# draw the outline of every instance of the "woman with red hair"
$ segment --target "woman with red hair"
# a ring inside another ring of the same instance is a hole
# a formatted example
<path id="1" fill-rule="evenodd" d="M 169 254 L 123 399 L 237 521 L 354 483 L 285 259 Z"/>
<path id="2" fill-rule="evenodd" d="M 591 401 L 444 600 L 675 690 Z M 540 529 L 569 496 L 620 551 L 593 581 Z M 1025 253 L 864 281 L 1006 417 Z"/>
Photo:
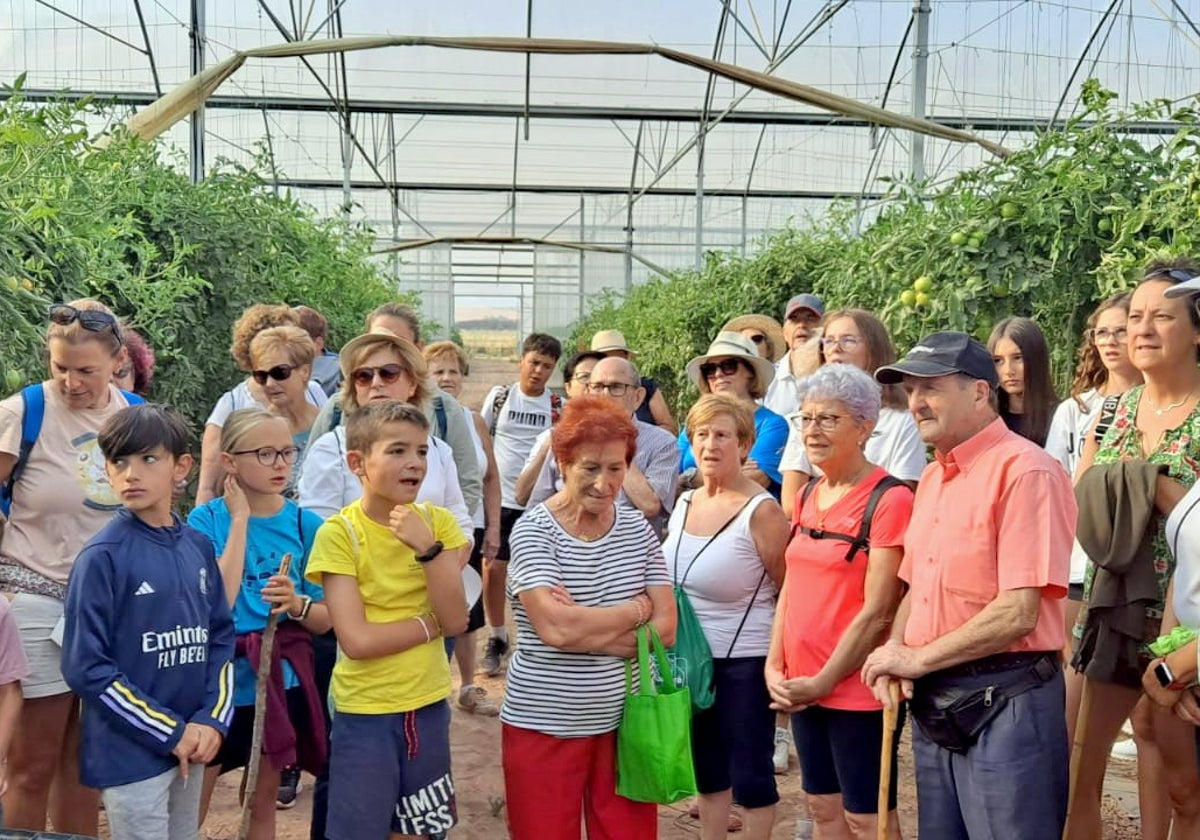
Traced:
<path id="1" fill-rule="evenodd" d="M 660 546 L 647 520 L 635 509 L 615 503 L 636 448 L 637 431 L 628 414 L 609 399 L 579 396 L 567 403 L 551 438 L 552 453 L 559 463 L 564 489 L 522 515 L 512 531 L 508 578 L 518 639 L 516 652 L 508 666 L 506 695 L 502 708 L 502 755 L 509 831 L 513 840 L 578 840 L 583 822 L 589 837 L 655 838 L 658 812 L 655 804 L 634 802 L 616 795 L 616 732 L 623 709 L 625 660 L 636 657 L 636 628 L 650 621 L 666 645 L 673 645 L 677 612 Z"/>

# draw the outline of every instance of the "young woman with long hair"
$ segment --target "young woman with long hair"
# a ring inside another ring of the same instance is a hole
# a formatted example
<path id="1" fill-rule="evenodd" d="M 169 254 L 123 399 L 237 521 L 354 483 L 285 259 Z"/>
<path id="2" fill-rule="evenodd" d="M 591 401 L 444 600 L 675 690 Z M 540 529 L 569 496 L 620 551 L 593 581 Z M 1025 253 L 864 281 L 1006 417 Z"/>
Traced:
<path id="1" fill-rule="evenodd" d="M 1052 416 L 1058 401 L 1053 388 L 1047 343 L 1041 330 L 1033 320 L 1021 317 L 1009 317 L 995 324 L 988 342 L 988 348 L 996 365 L 1000 380 L 998 395 L 1000 415 L 1010 429 L 1041 446 L 1045 446 Z"/>

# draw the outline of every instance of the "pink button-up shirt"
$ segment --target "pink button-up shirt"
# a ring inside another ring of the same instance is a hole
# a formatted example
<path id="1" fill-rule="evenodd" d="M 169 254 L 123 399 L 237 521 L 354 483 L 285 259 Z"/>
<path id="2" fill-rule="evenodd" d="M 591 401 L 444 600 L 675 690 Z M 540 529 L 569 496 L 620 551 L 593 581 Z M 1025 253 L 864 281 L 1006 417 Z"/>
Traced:
<path id="1" fill-rule="evenodd" d="M 1070 479 L 1060 464 L 1032 442 L 1008 430 L 1000 418 L 926 467 L 917 488 L 899 576 L 910 585 L 910 612 L 905 631 L 905 644 L 923 646 L 965 624 L 1003 591 L 1035 587 L 1042 591 L 1038 622 L 1033 632 L 1009 646 L 1008 651 L 1048 651 L 1064 647 L 1064 616 L 1062 598 L 1066 595 L 1077 508 Z"/>

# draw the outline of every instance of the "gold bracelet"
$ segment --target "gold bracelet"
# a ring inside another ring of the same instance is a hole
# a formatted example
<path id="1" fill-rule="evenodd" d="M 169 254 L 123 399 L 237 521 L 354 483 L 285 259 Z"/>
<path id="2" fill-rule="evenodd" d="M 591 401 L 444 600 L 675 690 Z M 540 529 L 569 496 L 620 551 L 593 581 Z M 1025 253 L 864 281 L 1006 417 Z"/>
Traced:
<path id="1" fill-rule="evenodd" d="M 434 628 L 433 638 L 437 638 L 443 636 L 443 631 L 435 611 L 428 614 L 428 618 L 432 621 Z"/>

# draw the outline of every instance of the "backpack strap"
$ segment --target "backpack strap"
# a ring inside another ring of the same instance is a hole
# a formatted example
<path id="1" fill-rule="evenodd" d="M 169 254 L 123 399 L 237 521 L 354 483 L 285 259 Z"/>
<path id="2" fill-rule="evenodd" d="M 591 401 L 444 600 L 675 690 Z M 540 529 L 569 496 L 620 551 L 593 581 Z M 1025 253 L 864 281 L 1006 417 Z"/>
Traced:
<path id="1" fill-rule="evenodd" d="M 1105 434 L 1112 424 L 1114 420 L 1122 395 L 1112 395 L 1105 398 L 1101 405 L 1097 423 L 1094 432 L 1094 439 L 1099 446 Z"/>
<path id="2" fill-rule="evenodd" d="M 509 385 L 499 386 L 492 402 L 490 416 L 489 433 L 494 439 L 496 432 L 500 413 L 508 398 L 510 387 Z"/>
<path id="3" fill-rule="evenodd" d="M 21 436 L 17 457 L 8 479 L 0 488 L 0 511 L 6 516 L 10 515 L 14 488 L 24 470 L 33 447 L 39 435 L 44 421 L 45 405 L 45 397 L 42 383 L 36 383 L 24 387 L 20 392 L 22 400 L 22 413 Z"/>
<path id="4" fill-rule="evenodd" d="M 445 405 L 441 395 L 434 396 L 433 406 L 435 417 L 435 434 L 438 439 L 445 441 L 447 430 L 447 415 Z"/>
<path id="5" fill-rule="evenodd" d="M 852 562 L 858 551 L 867 552 L 870 548 L 870 534 L 874 515 L 880 501 L 885 493 L 894 487 L 904 485 L 903 481 L 889 474 L 881 478 L 872 489 L 867 502 L 857 535 L 851 535 L 804 526 L 799 523 L 799 511 L 793 530 L 793 536 L 798 531 L 816 540 L 832 539 L 848 542 L 850 546 L 845 557 L 846 562 Z M 812 479 L 806 488 L 801 503 L 800 512 L 811 493 L 810 487 L 814 488 L 816 479 Z"/>

